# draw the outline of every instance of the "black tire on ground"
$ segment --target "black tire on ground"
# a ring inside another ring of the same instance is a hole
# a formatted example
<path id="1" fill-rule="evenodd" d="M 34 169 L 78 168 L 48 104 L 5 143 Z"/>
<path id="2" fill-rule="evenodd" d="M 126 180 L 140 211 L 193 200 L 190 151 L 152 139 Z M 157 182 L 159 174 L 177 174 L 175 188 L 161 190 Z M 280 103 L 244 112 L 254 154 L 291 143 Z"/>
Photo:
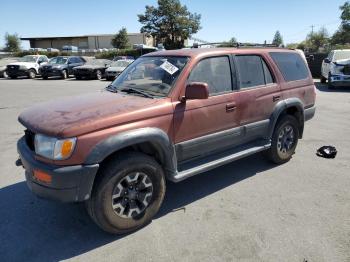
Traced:
<path id="1" fill-rule="evenodd" d="M 17 79 L 17 76 L 10 76 L 11 79 Z"/>
<path id="2" fill-rule="evenodd" d="M 75 76 L 76 80 L 81 80 L 81 77 L 79 76 Z"/>
<path id="3" fill-rule="evenodd" d="M 67 71 L 66 70 L 62 70 L 61 77 L 62 79 L 66 79 L 68 76 Z"/>
<path id="4" fill-rule="evenodd" d="M 293 116 L 289 115 L 286 115 L 281 117 L 278 121 L 276 125 L 272 136 L 271 143 L 271 148 L 265 151 L 264 150 L 264 154 L 268 159 L 277 164 L 282 164 L 289 161 L 294 153 L 298 142 L 299 136 L 299 132 L 297 119 Z"/>
<path id="5" fill-rule="evenodd" d="M 36 76 L 36 71 L 33 69 L 29 69 L 28 72 L 28 78 L 30 79 L 34 79 Z"/>
<path id="6" fill-rule="evenodd" d="M 101 169 L 96 179 L 90 199 L 86 201 L 86 207 L 89 214 L 96 224 L 105 231 L 114 234 L 122 234 L 134 231 L 149 223 L 158 211 L 163 201 L 166 189 L 165 178 L 162 168 L 151 156 L 136 152 L 130 152 L 112 157 Z M 137 212 L 133 211 L 136 203 L 140 208 Z M 120 186 L 126 182 L 125 187 Z M 146 205 L 141 201 L 146 201 Z M 141 191 L 146 189 L 149 191 Z"/>
<path id="7" fill-rule="evenodd" d="M 97 80 L 101 80 L 102 78 L 102 72 L 100 70 L 96 70 L 96 78 Z"/>
<path id="8" fill-rule="evenodd" d="M 324 84 L 326 83 L 327 79 L 325 77 L 321 76 L 320 78 L 320 82 Z"/>
<path id="9" fill-rule="evenodd" d="M 49 79 L 48 78 L 48 76 L 46 75 L 42 75 L 42 78 L 45 80 Z"/>
<path id="10" fill-rule="evenodd" d="M 113 78 L 111 77 L 106 77 L 106 80 L 109 81 L 113 81 Z"/>

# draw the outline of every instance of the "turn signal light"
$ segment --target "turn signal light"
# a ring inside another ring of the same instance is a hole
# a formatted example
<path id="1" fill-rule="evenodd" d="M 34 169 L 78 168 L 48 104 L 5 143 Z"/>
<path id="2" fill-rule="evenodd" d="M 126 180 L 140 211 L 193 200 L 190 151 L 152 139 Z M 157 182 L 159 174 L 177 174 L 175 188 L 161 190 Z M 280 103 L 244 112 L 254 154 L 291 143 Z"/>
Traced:
<path id="1" fill-rule="evenodd" d="M 48 183 L 48 184 L 52 182 L 52 177 L 48 174 L 40 170 L 34 170 L 33 174 L 34 178 L 38 179 L 37 180 L 41 182 Z"/>

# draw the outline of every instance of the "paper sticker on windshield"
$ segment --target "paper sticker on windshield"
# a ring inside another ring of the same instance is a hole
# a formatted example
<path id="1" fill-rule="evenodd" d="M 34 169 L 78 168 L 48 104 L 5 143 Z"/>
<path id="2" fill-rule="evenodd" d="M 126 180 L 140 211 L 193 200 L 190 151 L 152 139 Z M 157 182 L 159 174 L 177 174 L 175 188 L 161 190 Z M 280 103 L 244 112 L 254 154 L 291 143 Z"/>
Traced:
<path id="1" fill-rule="evenodd" d="M 161 65 L 160 66 L 160 67 L 170 74 L 171 75 L 172 75 L 179 70 L 178 68 L 169 62 L 167 61 L 166 61 Z"/>

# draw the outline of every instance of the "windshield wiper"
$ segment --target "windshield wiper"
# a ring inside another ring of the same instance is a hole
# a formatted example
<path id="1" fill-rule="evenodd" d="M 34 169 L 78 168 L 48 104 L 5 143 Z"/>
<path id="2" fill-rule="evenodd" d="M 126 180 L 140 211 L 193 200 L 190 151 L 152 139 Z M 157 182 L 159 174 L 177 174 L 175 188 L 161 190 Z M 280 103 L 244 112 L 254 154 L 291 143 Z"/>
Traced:
<path id="1" fill-rule="evenodd" d="M 118 92 L 116 88 L 114 88 L 116 87 L 111 84 L 110 84 L 106 87 L 105 88 L 106 90 L 111 92 L 116 93 Z"/>
<path id="2" fill-rule="evenodd" d="M 142 91 L 138 89 L 132 88 L 122 88 L 124 89 L 120 89 L 120 91 L 128 93 L 135 93 L 143 95 L 144 97 L 151 98 L 152 98 L 153 100 L 154 96 L 146 92 Z"/>

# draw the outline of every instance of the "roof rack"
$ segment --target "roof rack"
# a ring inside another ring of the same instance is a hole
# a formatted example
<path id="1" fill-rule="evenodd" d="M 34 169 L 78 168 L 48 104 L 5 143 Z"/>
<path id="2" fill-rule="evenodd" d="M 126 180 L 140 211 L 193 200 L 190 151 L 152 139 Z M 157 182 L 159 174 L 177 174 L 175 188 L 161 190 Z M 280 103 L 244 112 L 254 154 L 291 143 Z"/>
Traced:
<path id="1" fill-rule="evenodd" d="M 232 43 L 222 42 L 217 42 L 215 43 L 202 43 L 204 44 L 193 43 L 193 46 L 190 48 L 198 48 L 202 46 L 216 46 L 225 45 L 225 47 L 241 48 L 242 47 L 257 47 L 274 48 L 284 48 L 284 46 L 279 46 L 274 44 L 270 44 L 262 43 L 264 44 L 254 43 L 244 43 L 236 42 Z"/>

